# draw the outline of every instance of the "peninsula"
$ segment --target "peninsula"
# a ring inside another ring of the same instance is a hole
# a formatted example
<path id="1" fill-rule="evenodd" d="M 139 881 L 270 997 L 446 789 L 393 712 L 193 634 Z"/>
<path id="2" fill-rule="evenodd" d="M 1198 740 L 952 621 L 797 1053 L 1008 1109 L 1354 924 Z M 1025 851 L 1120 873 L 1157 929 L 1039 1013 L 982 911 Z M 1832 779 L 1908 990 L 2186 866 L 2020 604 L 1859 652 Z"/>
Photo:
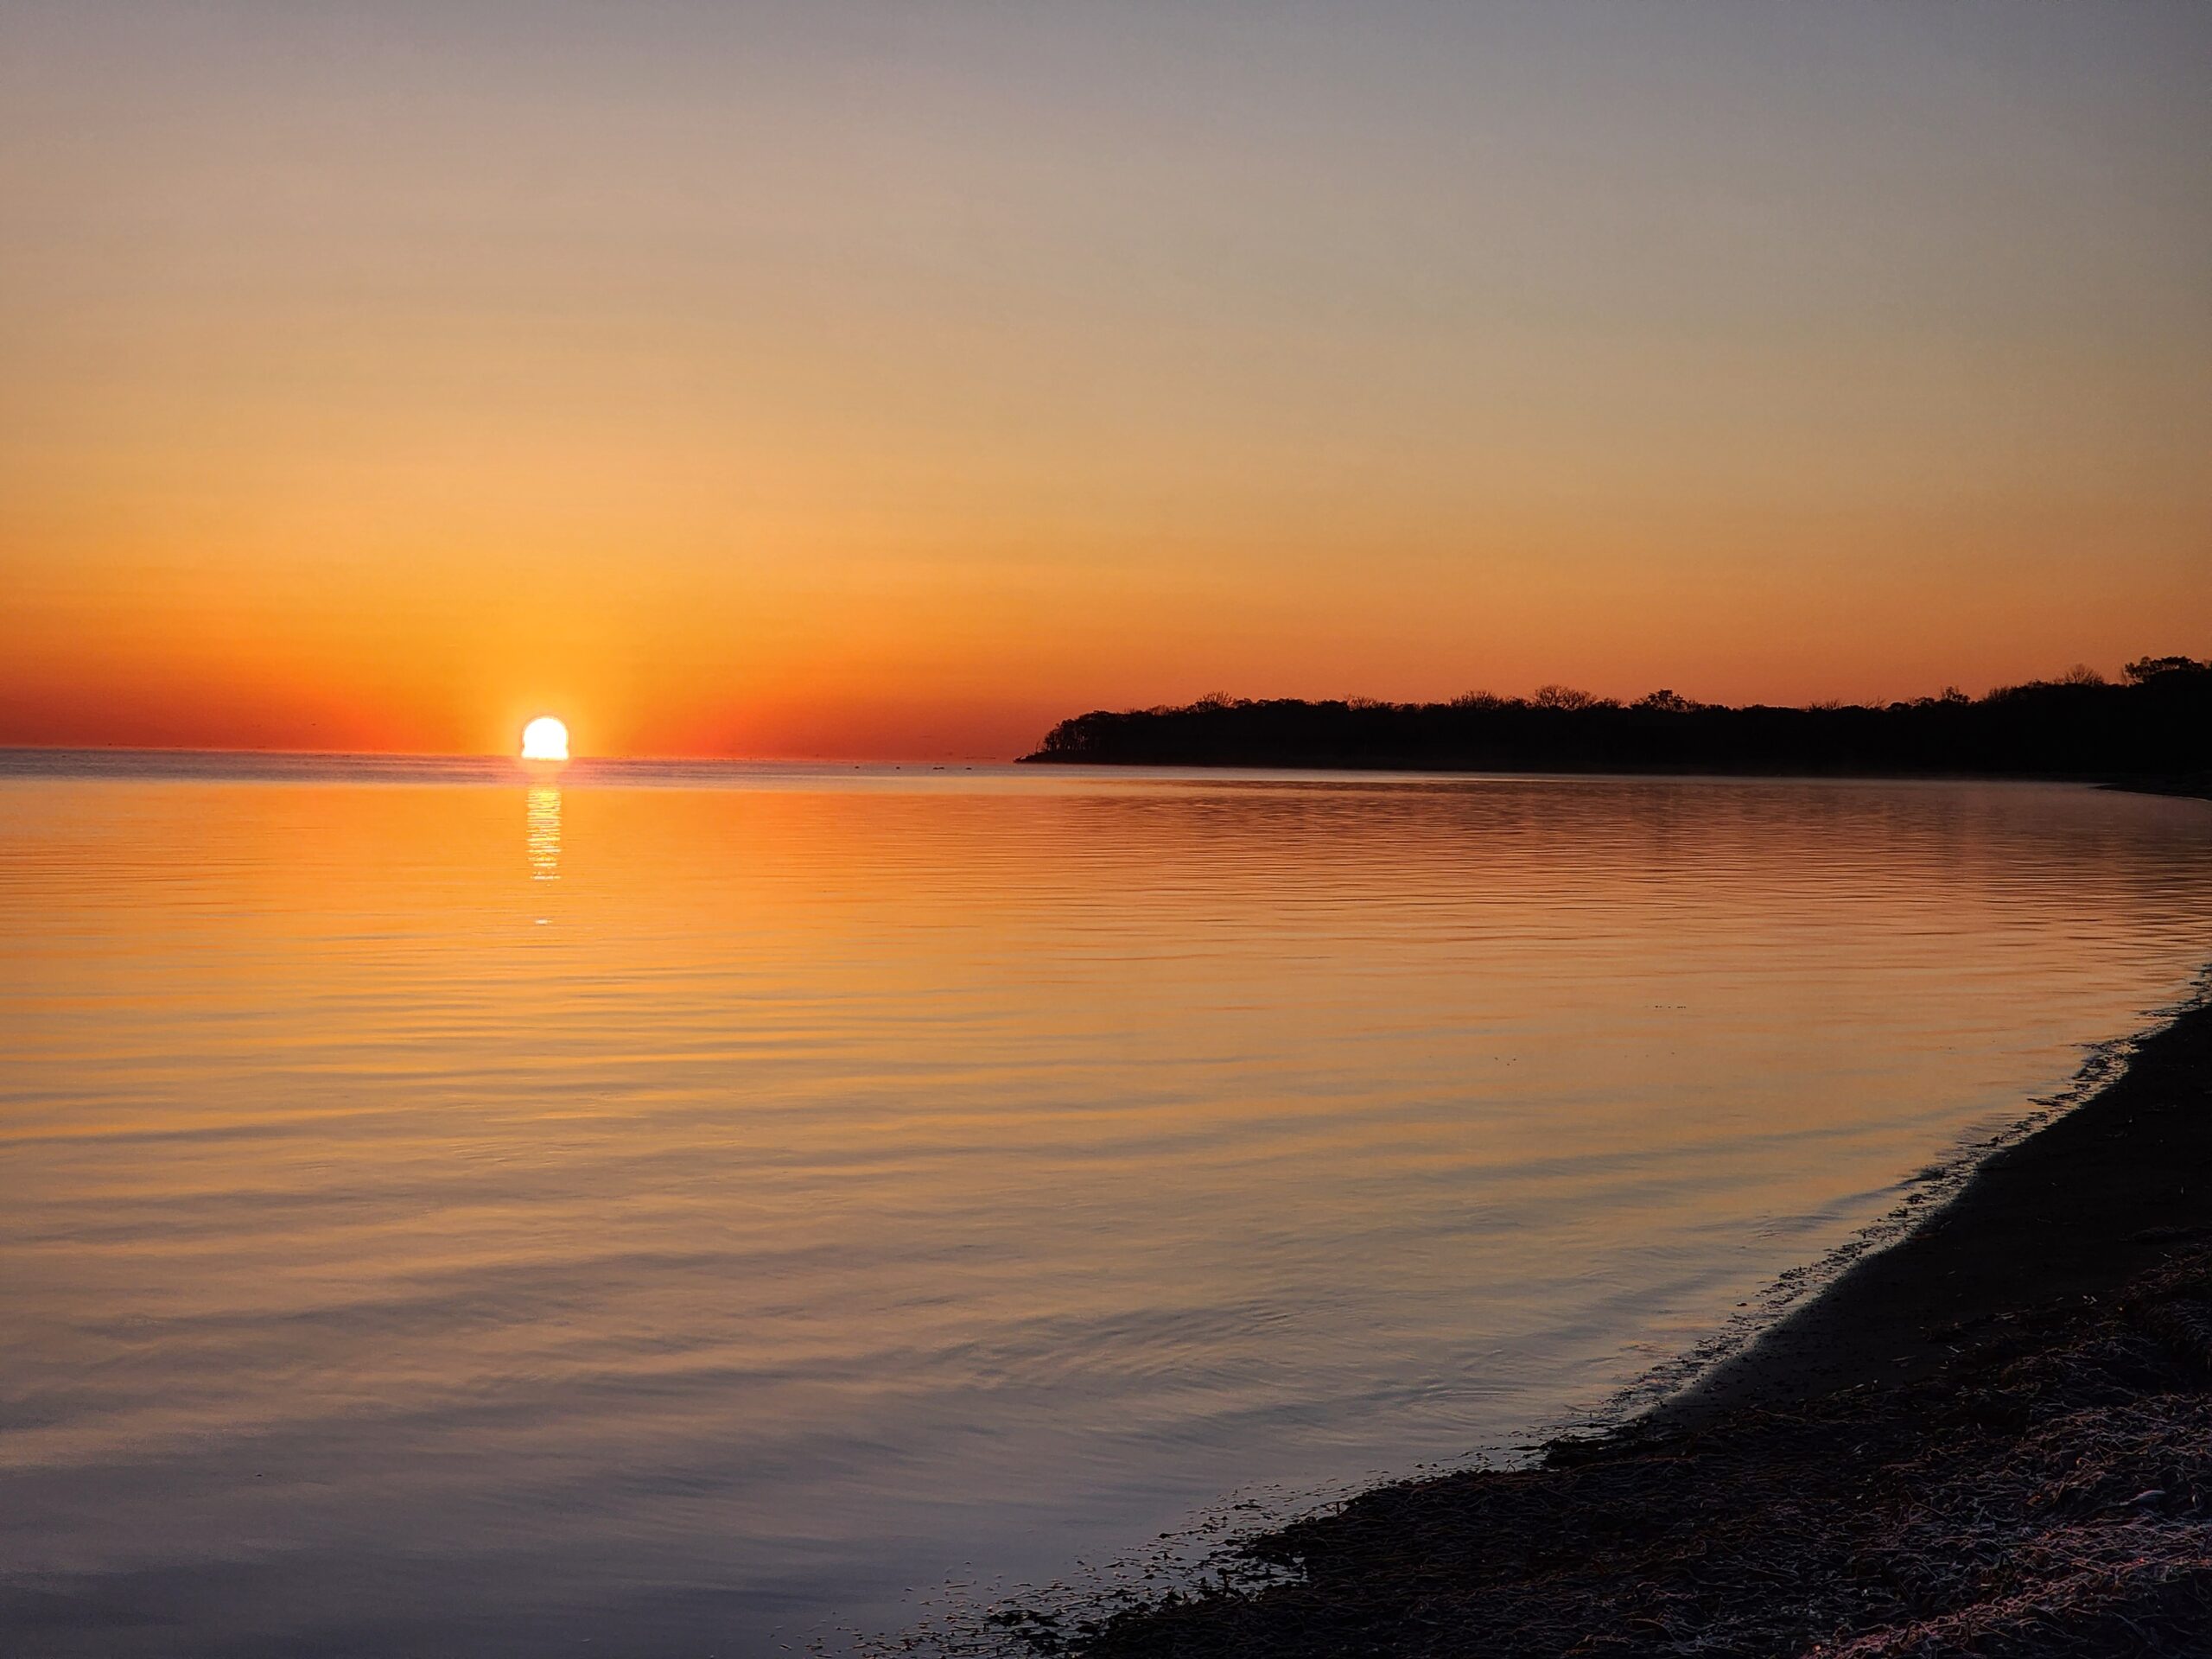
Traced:
<path id="1" fill-rule="evenodd" d="M 2061 778 L 2192 789 L 2212 773 L 2212 662 L 2171 655 L 2136 660 L 2115 683 L 2085 669 L 1973 697 L 1957 690 L 1885 706 L 1738 707 L 1699 703 L 1664 690 L 1629 703 L 1550 685 L 1525 698 L 1474 694 L 1437 703 L 1209 697 L 1186 706 L 1084 714 L 1054 726 L 1028 763 L 1491 772 Z"/>

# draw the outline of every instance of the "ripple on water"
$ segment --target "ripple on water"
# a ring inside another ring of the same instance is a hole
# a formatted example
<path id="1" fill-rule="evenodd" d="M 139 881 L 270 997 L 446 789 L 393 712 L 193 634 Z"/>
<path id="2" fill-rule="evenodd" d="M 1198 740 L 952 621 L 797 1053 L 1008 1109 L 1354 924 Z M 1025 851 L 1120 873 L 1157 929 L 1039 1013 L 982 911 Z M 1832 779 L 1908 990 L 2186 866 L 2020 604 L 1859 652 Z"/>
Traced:
<path id="1" fill-rule="evenodd" d="M 1240 1487 L 1297 1491 L 1510 1442 L 1589 1408 L 1896 1205 L 1910 1179 L 2063 1084 L 2084 1052 L 2181 995 L 2212 949 L 2212 808 L 2040 785 L 887 772 L 577 763 L 553 790 L 502 763 L 0 756 L 0 1139 L 11 1201 L 0 1213 L 0 1624 L 57 1653 L 504 1653 L 588 1637 L 629 1655 L 773 1652 L 820 1627 L 890 1627 L 965 1566 L 1044 1580 L 1131 1546 Z"/>

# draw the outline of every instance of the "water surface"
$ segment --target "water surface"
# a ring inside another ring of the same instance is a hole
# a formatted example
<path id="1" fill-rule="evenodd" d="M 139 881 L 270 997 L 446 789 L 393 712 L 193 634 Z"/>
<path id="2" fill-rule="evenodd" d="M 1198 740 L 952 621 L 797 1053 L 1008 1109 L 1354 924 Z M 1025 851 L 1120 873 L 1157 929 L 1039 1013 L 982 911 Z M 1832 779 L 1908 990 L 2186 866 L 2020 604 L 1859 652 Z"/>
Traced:
<path id="1" fill-rule="evenodd" d="M 922 1591 L 980 1573 L 1046 1578 L 1137 1543 L 1236 1488 L 1306 1489 L 1517 1441 L 1586 1410 L 1896 1204 L 1911 1174 L 2066 1083 L 2087 1044 L 2134 1030 L 2212 957 L 2212 808 L 2064 786 L 588 766 L 533 781 L 504 764 L 16 755 L 0 760 L 0 1647 L 32 1655 L 767 1655 L 838 1628 L 897 1629 Z"/>

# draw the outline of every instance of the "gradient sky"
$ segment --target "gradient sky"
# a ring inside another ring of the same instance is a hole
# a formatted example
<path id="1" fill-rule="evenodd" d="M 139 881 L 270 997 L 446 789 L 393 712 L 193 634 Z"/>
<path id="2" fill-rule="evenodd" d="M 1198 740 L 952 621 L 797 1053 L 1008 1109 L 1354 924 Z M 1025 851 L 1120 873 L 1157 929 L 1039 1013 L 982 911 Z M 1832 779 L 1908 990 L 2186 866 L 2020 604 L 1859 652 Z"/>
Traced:
<path id="1" fill-rule="evenodd" d="M 1065 713 L 1230 693 L 1427 697 L 1564 680 L 1599 692 L 1796 701 L 1970 689 L 2147 652 L 2212 652 L 2212 5 L 2175 3 L 224 3 L 0 1 L 0 741 L 502 751 L 531 712 L 563 713 L 585 753 L 1007 756 Z"/>

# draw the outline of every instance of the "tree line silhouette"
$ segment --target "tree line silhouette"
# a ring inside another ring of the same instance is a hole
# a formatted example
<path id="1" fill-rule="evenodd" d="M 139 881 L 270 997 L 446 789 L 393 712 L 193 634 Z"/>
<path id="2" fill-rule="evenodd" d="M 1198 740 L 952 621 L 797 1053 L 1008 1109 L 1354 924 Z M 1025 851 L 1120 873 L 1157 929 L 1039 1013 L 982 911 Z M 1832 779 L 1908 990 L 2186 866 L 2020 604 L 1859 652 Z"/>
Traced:
<path id="1" fill-rule="evenodd" d="M 2149 780 L 2201 787 L 2212 770 L 2212 662 L 2173 655 L 2131 662 L 2117 683 L 2087 668 L 1972 697 L 1959 690 L 1888 705 L 1738 706 L 1699 703 L 1663 689 L 1629 703 L 1554 684 L 1520 698 L 1478 692 L 1439 703 L 1206 697 L 1185 706 L 1086 714 L 1058 723 L 1027 761 L 1043 763 L 1485 771 L 1700 772 L 1775 775 L 1997 776 Z"/>

